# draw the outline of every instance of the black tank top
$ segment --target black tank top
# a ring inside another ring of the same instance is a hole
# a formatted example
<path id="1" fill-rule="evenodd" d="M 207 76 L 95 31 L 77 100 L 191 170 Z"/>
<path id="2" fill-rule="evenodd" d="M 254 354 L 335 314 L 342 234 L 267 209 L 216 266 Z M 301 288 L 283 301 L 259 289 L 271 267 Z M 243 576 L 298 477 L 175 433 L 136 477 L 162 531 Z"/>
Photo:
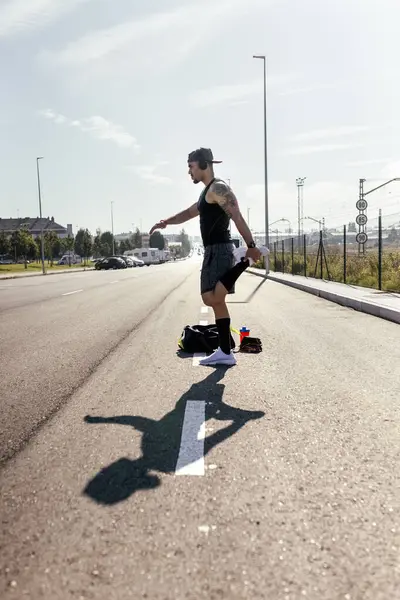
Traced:
<path id="1" fill-rule="evenodd" d="M 218 204 L 211 204 L 206 201 L 206 195 L 209 189 L 216 179 L 213 179 L 204 189 L 199 198 L 197 205 L 200 217 L 200 225 L 201 235 L 204 247 L 212 244 L 227 243 L 231 241 L 229 226 L 230 218 Z"/>

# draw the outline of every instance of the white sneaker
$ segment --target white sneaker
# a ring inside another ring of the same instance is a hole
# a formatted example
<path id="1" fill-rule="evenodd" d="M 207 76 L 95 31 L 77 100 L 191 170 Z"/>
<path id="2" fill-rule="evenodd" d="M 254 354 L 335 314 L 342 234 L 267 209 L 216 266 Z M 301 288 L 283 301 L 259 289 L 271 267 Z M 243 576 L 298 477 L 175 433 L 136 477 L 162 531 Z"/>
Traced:
<path id="1" fill-rule="evenodd" d="M 237 364 L 237 361 L 235 357 L 232 352 L 229 354 L 225 354 L 219 347 L 214 353 L 200 360 L 199 364 L 203 366 L 207 366 L 222 365 L 233 366 Z"/>
<path id="2" fill-rule="evenodd" d="M 234 249 L 235 264 L 237 264 L 242 260 L 246 258 L 246 254 L 248 249 L 246 246 L 242 246 Z M 266 256 L 270 253 L 268 248 L 264 246 L 261 246 L 257 248 L 260 252 L 262 256 Z M 255 262 L 250 258 L 248 258 L 250 266 Z"/>

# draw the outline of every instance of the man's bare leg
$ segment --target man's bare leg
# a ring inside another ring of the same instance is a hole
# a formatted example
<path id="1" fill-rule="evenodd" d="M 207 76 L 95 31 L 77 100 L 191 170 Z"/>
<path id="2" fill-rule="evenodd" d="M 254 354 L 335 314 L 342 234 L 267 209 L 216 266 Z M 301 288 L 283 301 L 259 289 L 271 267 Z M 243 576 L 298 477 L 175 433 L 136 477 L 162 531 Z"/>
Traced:
<path id="1" fill-rule="evenodd" d="M 203 294 L 202 298 L 205 305 L 209 306 L 213 309 L 219 336 L 219 349 L 211 355 L 201 360 L 199 364 L 206 365 L 221 364 L 232 365 L 236 364 L 236 360 L 231 351 L 231 341 L 230 326 L 231 322 L 226 300 L 227 290 L 221 282 L 218 282 L 214 290 Z"/>

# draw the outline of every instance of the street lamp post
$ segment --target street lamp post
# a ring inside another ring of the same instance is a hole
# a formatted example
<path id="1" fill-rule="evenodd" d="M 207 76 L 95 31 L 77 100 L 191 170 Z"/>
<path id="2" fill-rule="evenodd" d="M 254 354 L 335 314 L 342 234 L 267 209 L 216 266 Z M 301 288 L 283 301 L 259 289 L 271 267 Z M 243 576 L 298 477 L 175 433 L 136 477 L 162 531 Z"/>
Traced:
<path id="1" fill-rule="evenodd" d="M 229 231 L 231 237 L 232 225 L 232 221 L 230 218 L 229 223 Z M 228 183 L 229 187 L 231 187 L 231 178 L 226 178 L 226 179 Z"/>
<path id="2" fill-rule="evenodd" d="M 321 219 L 317 219 L 307 216 L 305 218 L 306 220 L 310 220 L 314 222 L 319 224 L 319 229 L 323 231 L 324 229 L 324 217 L 321 221 Z"/>
<path id="3" fill-rule="evenodd" d="M 111 201 L 111 217 L 112 235 L 112 253 L 114 256 L 115 252 L 115 247 L 114 230 L 114 224 L 113 211 L 113 207 L 114 201 Z"/>
<path id="4" fill-rule="evenodd" d="M 265 246 L 269 249 L 269 229 L 268 184 L 268 173 L 267 150 L 267 80 L 266 57 L 265 55 L 253 55 L 253 59 L 260 59 L 263 61 L 264 89 L 264 100 L 263 104 L 264 114 L 264 168 L 265 190 Z M 265 260 L 266 274 L 269 274 L 269 258 L 267 254 Z"/>
<path id="5" fill-rule="evenodd" d="M 298 234 L 299 246 L 300 244 L 300 240 L 302 235 L 303 217 L 303 193 L 304 183 L 307 177 L 299 177 L 296 179 L 296 183 L 298 190 L 298 199 L 297 197 L 298 203 Z"/>
<path id="6" fill-rule="evenodd" d="M 41 252 L 42 274 L 46 274 L 44 258 L 44 238 L 43 233 L 42 214 L 41 193 L 40 174 L 39 165 L 39 161 L 45 157 L 36 157 L 37 175 L 38 190 L 39 208 L 39 215 L 41 223 Z"/>

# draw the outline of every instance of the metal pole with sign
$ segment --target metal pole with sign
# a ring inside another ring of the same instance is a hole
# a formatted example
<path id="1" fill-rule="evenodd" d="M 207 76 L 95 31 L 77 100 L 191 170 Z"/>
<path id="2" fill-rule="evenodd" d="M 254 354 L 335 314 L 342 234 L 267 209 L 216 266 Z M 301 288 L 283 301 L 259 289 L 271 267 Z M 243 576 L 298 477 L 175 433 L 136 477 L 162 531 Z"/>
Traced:
<path id="1" fill-rule="evenodd" d="M 368 238 L 365 228 L 368 220 L 366 213 L 367 208 L 368 204 L 365 199 L 365 196 L 370 194 L 394 181 L 400 181 L 400 178 L 393 178 L 366 192 L 364 190 L 364 185 L 365 179 L 359 179 L 359 198 L 356 204 L 356 207 L 359 212 L 356 221 L 359 227 L 359 231 L 356 237 L 356 241 L 359 245 L 359 254 L 365 253 L 365 243 L 367 242 Z"/>
<path id="2" fill-rule="evenodd" d="M 365 179 L 359 179 L 359 198 L 356 204 L 356 207 L 359 212 L 356 218 L 356 222 L 358 226 L 358 233 L 356 237 L 356 241 L 358 244 L 358 250 L 359 254 L 365 254 L 365 243 L 367 242 L 368 238 L 365 228 L 368 220 L 367 216 L 365 212 L 368 206 L 367 202 L 364 198 L 364 185 Z"/>

